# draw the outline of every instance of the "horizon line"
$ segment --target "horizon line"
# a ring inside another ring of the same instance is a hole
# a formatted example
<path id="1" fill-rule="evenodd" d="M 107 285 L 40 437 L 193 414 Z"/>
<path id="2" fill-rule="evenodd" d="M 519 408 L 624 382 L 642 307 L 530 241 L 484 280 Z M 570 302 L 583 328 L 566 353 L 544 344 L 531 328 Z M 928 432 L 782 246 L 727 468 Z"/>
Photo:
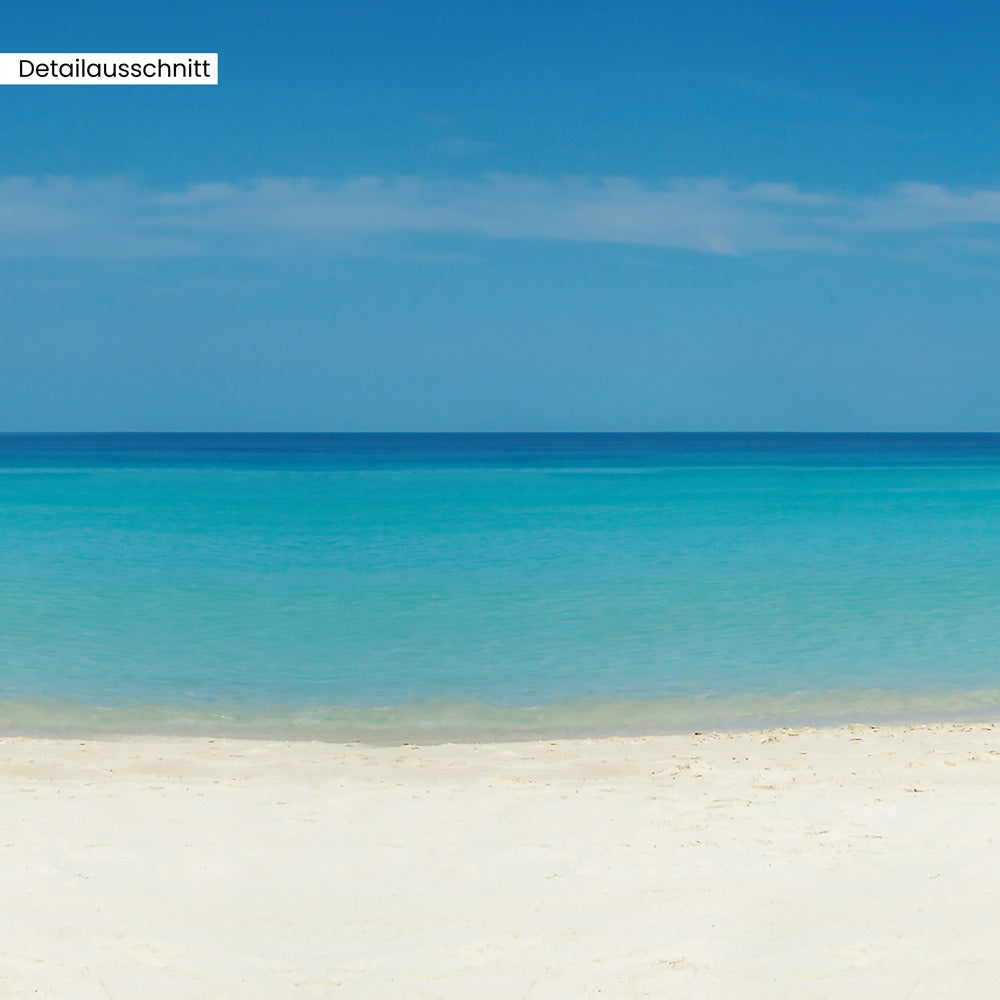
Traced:
<path id="1" fill-rule="evenodd" d="M 1000 429 L 994 430 L 791 430 L 769 429 L 747 430 L 438 430 L 380 430 L 376 431 L 306 430 L 163 430 L 106 429 L 102 430 L 0 430 L 0 437 L 91 436 L 314 436 L 366 437 L 441 436 L 489 437 L 512 436 L 750 436 L 975 436 L 1000 436 Z"/>

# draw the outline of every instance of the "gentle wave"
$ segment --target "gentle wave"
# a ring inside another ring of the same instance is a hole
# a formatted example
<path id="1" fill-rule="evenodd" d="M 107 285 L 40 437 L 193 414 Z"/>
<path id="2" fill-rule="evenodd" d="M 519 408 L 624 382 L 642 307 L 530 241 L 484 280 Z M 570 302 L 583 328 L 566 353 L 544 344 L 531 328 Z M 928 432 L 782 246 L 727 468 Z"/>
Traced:
<path id="1" fill-rule="evenodd" d="M 813 727 L 852 724 L 910 724 L 955 721 L 979 722 L 1000 718 L 1000 690 L 907 693 L 875 690 L 838 690 L 819 693 L 805 692 L 783 695 L 712 696 L 638 701 L 603 701 L 583 699 L 533 706 L 501 706 L 478 703 L 454 704 L 431 700 L 379 707 L 338 706 L 253 708 L 219 705 L 161 706 L 101 706 L 56 699 L 28 702 L 0 701 L 0 735 L 82 739 L 144 735 L 261 738 L 290 741 L 315 740 L 335 742 L 406 743 L 477 742 L 757 730 L 784 727 Z"/>

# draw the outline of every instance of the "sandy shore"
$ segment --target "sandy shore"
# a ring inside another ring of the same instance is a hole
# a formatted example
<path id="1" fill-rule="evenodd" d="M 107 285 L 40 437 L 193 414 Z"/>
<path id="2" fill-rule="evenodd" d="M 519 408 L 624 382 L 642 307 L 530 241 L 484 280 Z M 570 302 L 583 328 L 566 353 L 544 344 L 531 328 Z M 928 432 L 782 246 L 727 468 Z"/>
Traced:
<path id="1" fill-rule="evenodd" d="M 149 738 L 79 742 L 13 738 L 0 741 L 0 997 L 115 998 L 375 997 L 379 998 L 994 997 L 1000 970 L 1000 727 L 943 725 L 501 744 L 387 748 L 299 743 Z"/>

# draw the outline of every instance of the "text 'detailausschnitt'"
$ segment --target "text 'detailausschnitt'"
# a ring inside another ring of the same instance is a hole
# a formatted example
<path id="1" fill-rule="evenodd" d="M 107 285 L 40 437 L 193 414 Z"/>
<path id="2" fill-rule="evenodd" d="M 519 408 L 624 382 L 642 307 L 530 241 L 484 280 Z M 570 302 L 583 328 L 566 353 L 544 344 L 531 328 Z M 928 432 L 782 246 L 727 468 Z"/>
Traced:
<path id="1" fill-rule="evenodd" d="M 0 84 L 45 84 L 206 85 L 218 84 L 218 53 L 0 53 Z"/>

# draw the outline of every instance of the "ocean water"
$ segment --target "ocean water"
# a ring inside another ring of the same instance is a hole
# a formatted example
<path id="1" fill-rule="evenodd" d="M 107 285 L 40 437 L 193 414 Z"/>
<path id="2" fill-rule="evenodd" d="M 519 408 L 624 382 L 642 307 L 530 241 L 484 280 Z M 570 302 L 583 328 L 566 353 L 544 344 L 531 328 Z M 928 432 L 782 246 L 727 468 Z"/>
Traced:
<path id="1" fill-rule="evenodd" d="M 332 739 L 435 739 L 702 729 L 787 723 L 981 717 L 1000 713 L 1000 435 L 170 435 L 0 435 L 0 732 L 136 732 L 244 733 Z"/>

